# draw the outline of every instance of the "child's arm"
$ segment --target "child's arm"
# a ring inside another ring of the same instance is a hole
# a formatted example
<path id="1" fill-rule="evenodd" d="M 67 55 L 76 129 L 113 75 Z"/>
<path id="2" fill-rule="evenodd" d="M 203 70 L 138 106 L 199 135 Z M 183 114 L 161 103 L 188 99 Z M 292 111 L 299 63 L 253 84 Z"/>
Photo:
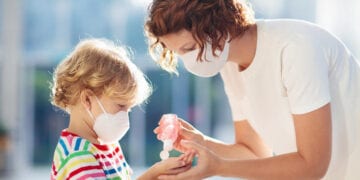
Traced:
<path id="1" fill-rule="evenodd" d="M 139 177 L 136 179 L 139 180 L 157 179 L 158 176 L 163 175 L 174 175 L 188 170 L 191 168 L 192 160 L 195 154 L 195 152 L 189 152 L 179 157 L 172 157 L 166 160 L 165 160 L 158 162 L 152 166 L 143 174 Z"/>

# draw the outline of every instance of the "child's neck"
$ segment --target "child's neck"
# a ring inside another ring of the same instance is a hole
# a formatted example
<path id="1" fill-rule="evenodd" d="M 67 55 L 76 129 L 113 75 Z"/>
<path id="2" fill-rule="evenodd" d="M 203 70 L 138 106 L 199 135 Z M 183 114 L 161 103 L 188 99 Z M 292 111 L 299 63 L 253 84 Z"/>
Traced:
<path id="1" fill-rule="evenodd" d="M 90 141 L 91 143 L 96 144 L 101 144 L 98 139 L 98 137 L 92 127 L 93 127 L 93 123 L 89 122 L 89 118 L 86 111 L 83 111 L 80 109 L 73 108 L 75 109 L 71 110 L 69 126 L 66 130 L 70 132 L 76 134 L 81 137 Z"/>

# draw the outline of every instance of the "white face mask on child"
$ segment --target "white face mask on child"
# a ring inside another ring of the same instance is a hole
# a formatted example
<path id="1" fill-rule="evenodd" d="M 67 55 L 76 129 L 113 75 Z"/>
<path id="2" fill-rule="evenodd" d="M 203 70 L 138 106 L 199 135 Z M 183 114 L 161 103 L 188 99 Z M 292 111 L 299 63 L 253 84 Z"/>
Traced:
<path id="1" fill-rule="evenodd" d="M 96 99 L 103 112 L 102 114 L 95 118 L 94 117 L 90 110 L 86 108 L 87 111 L 92 118 L 94 120 L 95 120 L 93 128 L 101 142 L 105 144 L 115 143 L 119 141 L 126 133 L 129 129 L 130 126 L 128 112 L 122 111 L 120 111 L 114 114 L 110 114 L 106 112 L 103 106 L 96 96 Z"/>

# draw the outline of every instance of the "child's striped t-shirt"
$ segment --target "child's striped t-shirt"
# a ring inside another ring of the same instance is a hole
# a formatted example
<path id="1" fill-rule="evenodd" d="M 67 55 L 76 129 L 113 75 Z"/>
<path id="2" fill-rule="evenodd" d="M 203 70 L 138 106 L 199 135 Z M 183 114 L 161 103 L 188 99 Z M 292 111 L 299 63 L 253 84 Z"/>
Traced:
<path id="1" fill-rule="evenodd" d="M 118 143 L 111 145 L 103 145 L 93 144 L 89 141 L 65 130 L 63 130 L 60 137 L 54 153 L 51 175 L 52 180 L 58 179 L 65 180 L 69 179 L 73 180 L 96 179 L 121 180 L 131 179 L 132 170 L 127 163 L 123 154 L 120 146 Z"/>

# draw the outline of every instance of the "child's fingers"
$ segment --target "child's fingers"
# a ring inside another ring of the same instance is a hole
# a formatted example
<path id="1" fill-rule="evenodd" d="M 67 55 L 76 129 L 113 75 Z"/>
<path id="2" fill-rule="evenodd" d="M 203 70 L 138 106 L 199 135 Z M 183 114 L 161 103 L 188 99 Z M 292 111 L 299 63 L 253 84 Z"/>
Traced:
<path id="1" fill-rule="evenodd" d="M 180 173 L 176 174 L 168 175 L 164 174 L 159 176 L 158 179 L 161 180 L 184 180 L 193 179 L 191 180 L 198 179 L 204 179 L 202 178 L 201 178 L 203 169 L 196 167 L 192 168 L 190 168 Z"/>
<path id="2" fill-rule="evenodd" d="M 165 165 L 166 165 L 166 169 L 168 169 L 168 170 L 181 167 L 185 165 L 185 162 L 179 158 L 177 157 L 172 157 L 170 158 L 161 162 Z"/>
<path id="3" fill-rule="evenodd" d="M 160 175 L 158 178 L 158 180 L 176 180 L 176 175 Z"/>

